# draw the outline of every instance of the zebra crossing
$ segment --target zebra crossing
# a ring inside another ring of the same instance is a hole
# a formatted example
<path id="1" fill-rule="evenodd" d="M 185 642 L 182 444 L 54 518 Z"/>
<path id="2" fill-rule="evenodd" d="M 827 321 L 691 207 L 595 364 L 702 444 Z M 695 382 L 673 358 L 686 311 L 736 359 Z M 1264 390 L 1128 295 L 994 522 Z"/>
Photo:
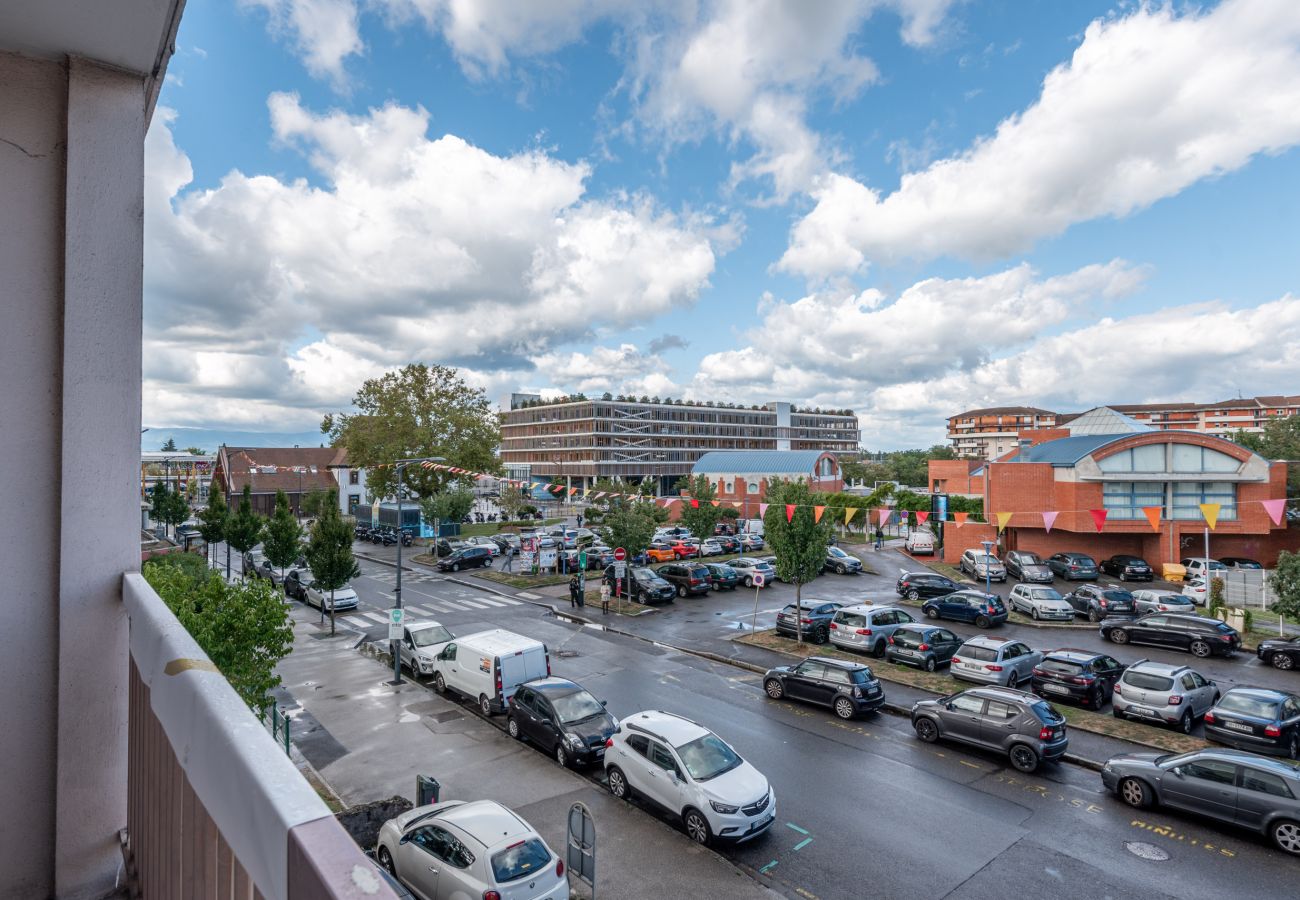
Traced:
<path id="1" fill-rule="evenodd" d="M 467 598 L 457 597 L 422 598 L 419 602 L 406 602 L 404 607 L 411 616 L 432 617 L 458 612 L 480 612 L 488 609 L 522 605 L 523 601 L 502 597 L 476 597 L 472 600 Z M 385 611 L 368 611 L 360 610 L 339 615 L 340 620 L 350 620 L 355 624 L 360 624 L 359 620 L 375 625 L 387 625 L 388 619 Z"/>

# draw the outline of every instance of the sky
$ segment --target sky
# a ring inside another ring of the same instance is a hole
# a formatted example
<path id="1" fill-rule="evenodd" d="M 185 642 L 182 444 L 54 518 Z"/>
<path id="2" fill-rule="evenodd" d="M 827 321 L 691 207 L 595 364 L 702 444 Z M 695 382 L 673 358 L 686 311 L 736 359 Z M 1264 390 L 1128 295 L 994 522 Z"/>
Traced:
<path id="1" fill-rule="evenodd" d="M 1009 404 L 1075 411 L 1109 403 L 1203 401 L 1300 391 L 1300 5 L 1291 0 L 1025 3 L 1018 0 L 547 0 L 189 0 L 146 145 L 144 423 L 154 431 L 315 433 L 323 413 L 346 410 L 363 380 L 412 362 L 453 366 L 497 403 L 516 391 L 654 396 L 855 409 L 871 450 L 942 443 L 946 417 L 968 408 Z"/>

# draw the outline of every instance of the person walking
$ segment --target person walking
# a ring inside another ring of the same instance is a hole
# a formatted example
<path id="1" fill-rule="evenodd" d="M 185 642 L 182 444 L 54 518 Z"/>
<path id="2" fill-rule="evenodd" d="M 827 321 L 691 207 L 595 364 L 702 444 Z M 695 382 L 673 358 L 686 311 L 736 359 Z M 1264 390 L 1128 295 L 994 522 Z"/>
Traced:
<path id="1" fill-rule="evenodd" d="M 608 613 L 610 598 L 610 586 L 608 581 L 602 580 L 600 591 L 600 596 L 602 611 L 603 615 Z"/>
<path id="2" fill-rule="evenodd" d="M 874 549 L 878 551 L 883 548 L 884 533 L 878 524 L 875 531 L 875 540 Z"/>
<path id="3" fill-rule="evenodd" d="M 575 575 L 570 578 L 568 585 L 571 603 L 571 608 L 576 608 L 579 604 L 579 582 L 577 576 Z"/>
<path id="4" fill-rule="evenodd" d="M 504 564 L 503 571 L 509 573 L 513 573 L 513 565 L 514 551 L 513 547 L 507 545 L 504 552 Z"/>
<path id="5" fill-rule="evenodd" d="M 577 515 L 577 525 L 580 529 L 583 524 L 583 516 L 580 511 Z"/>

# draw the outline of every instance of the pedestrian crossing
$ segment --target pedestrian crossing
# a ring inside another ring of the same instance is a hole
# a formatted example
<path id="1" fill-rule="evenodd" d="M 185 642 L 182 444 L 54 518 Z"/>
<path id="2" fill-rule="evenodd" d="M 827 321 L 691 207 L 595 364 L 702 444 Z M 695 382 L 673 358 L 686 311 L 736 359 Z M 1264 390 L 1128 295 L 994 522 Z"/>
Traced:
<path id="1" fill-rule="evenodd" d="M 455 612 L 480 611 L 488 609 L 522 605 L 522 601 L 506 598 L 478 598 L 471 600 L 462 597 L 452 598 L 443 597 L 435 600 L 424 599 L 417 603 L 406 603 L 404 607 L 408 615 L 414 617 L 435 617 Z M 340 612 L 338 618 L 342 621 L 349 621 L 356 626 L 365 623 L 375 625 L 385 625 L 389 622 L 386 613 L 381 611 L 354 611 L 346 613 Z"/>

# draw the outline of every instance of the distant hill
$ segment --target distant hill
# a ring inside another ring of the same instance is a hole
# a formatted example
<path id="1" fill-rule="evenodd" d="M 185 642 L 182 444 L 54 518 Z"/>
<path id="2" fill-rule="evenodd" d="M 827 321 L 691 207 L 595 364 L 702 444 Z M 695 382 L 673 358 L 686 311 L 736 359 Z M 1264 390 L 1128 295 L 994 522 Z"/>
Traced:
<path id="1" fill-rule="evenodd" d="M 141 435 L 141 449 L 147 451 L 158 451 L 171 437 L 180 450 L 193 446 L 214 453 L 220 445 L 256 447 L 316 447 L 329 444 L 325 436 L 318 431 L 294 432 L 257 432 L 178 427 L 152 427 Z"/>

